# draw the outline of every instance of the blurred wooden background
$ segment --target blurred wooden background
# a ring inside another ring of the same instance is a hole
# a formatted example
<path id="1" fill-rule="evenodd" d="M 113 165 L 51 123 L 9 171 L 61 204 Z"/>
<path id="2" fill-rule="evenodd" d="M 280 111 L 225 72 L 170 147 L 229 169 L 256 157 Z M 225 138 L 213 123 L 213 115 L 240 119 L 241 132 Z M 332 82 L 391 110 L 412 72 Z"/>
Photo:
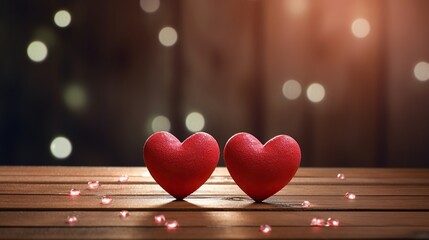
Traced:
<path id="1" fill-rule="evenodd" d="M 263 142 L 278 134 L 289 134 L 300 143 L 303 153 L 302 166 L 340 166 L 429 167 L 429 150 L 426 143 L 429 138 L 429 81 L 416 80 L 413 70 L 417 62 L 429 62 L 429 14 L 429 2 L 424 0 L 360 1 L 323 0 L 319 1 L 296 0 L 274 1 L 242 0 L 236 1 L 216 0 L 161 0 L 159 8 L 154 12 L 149 13 L 142 10 L 142 1 L 122 1 L 85 1 L 2 1 L 0 9 L 1 52 L 0 91 L 0 164 L 5 165 L 26 164 L 49 165 L 143 165 L 141 151 L 146 138 L 154 131 L 151 127 L 153 118 L 159 115 L 167 117 L 171 125 L 170 131 L 182 140 L 193 133 L 186 128 L 185 118 L 189 112 L 199 112 L 204 116 L 205 124 L 202 130 L 214 135 L 222 148 L 230 136 L 241 131 L 251 132 Z M 67 136 L 74 149 L 69 157 L 60 161 L 52 156 L 49 147 L 53 138 L 59 135 Z M 49 50 L 47 58 L 41 64 L 29 61 L 25 49 L 34 38 L 45 42 Z M 64 100 L 64 95 L 70 85 L 78 86 L 86 101 L 78 108 L 71 108 Z M 158 40 L 159 30 L 169 25 L 177 31 L 178 41 L 171 47 L 164 47 Z M 290 79 L 298 81 L 303 90 L 296 100 L 288 100 L 282 93 L 283 84 Z M 351 25 L 356 18 L 365 18 L 370 24 L 370 32 L 365 38 L 356 38 L 351 31 Z M 72 23 L 66 28 L 60 29 L 54 25 L 52 18 L 58 9 L 66 9 L 72 14 Z M 322 102 L 310 102 L 306 95 L 307 87 L 313 83 L 322 84 L 326 92 Z"/>

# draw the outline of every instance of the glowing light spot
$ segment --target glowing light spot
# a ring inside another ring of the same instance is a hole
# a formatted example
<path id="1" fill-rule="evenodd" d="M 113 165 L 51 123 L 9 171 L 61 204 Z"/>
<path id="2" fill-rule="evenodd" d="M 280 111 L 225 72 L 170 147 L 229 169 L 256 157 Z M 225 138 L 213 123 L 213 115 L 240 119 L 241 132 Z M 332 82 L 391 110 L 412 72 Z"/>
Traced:
<path id="1" fill-rule="evenodd" d="M 154 222 L 158 224 L 160 224 L 164 223 L 166 219 L 164 215 L 158 215 L 154 216 Z"/>
<path id="2" fill-rule="evenodd" d="M 71 189 L 69 192 L 69 195 L 73 197 L 81 195 L 80 194 L 80 190 L 75 189 Z"/>
<path id="3" fill-rule="evenodd" d="M 294 80 L 287 80 L 283 85 L 282 90 L 284 97 L 290 100 L 294 100 L 298 98 L 301 94 L 302 90 L 301 85 L 298 81 Z"/>
<path id="4" fill-rule="evenodd" d="M 301 205 L 303 208 L 307 208 L 311 207 L 311 203 L 308 201 L 303 201 L 301 204 Z"/>
<path id="5" fill-rule="evenodd" d="M 307 94 L 308 99 L 312 102 L 317 103 L 323 100 L 325 96 L 325 89 L 321 84 L 317 83 L 313 83 L 308 87 L 306 92 Z"/>
<path id="6" fill-rule="evenodd" d="M 125 219 L 129 217 L 130 215 L 128 211 L 126 210 L 122 210 L 121 212 L 120 210 L 119 216 L 121 219 Z"/>
<path id="7" fill-rule="evenodd" d="M 171 27 L 164 27 L 159 33 L 159 40 L 162 45 L 166 47 L 170 47 L 174 45 L 177 41 L 178 37 L 177 33 L 175 29 Z"/>
<path id="8" fill-rule="evenodd" d="M 140 5 L 143 10 L 144 11 L 148 13 L 153 13 L 157 11 L 159 9 L 160 5 L 160 0 L 140 0 Z"/>
<path id="9" fill-rule="evenodd" d="M 168 118 L 164 116 L 156 116 L 152 121 L 152 131 L 154 132 L 165 131 L 169 131 L 171 127 L 171 126 L 170 122 Z"/>
<path id="10" fill-rule="evenodd" d="M 328 218 L 325 225 L 326 227 L 335 226 L 333 227 L 339 226 L 339 220 L 334 218 Z"/>
<path id="11" fill-rule="evenodd" d="M 66 158 L 70 155 L 72 151 L 72 147 L 71 143 L 67 138 L 60 136 L 58 137 L 57 137 L 51 142 L 50 149 L 53 156 L 58 159 L 62 159 Z"/>
<path id="12" fill-rule="evenodd" d="M 350 199 L 348 200 L 352 200 L 356 199 L 356 195 L 354 193 L 348 192 L 345 194 L 345 198 Z"/>
<path id="13" fill-rule="evenodd" d="M 108 196 L 103 196 L 101 199 L 101 200 L 100 204 L 107 205 L 111 204 L 112 202 L 112 198 Z"/>
<path id="14" fill-rule="evenodd" d="M 260 225 L 260 230 L 261 232 L 266 234 L 271 232 L 272 230 L 271 226 L 266 224 L 262 225 Z"/>
<path id="15" fill-rule="evenodd" d="M 35 62 L 41 62 L 46 59 L 47 55 L 48 55 L 48 51 L 47 47 L 43 42 L 39 41 L 34 41 L 30 43 L 27 49 L 27 54 L 30 59 L 31 60 Z"/>
<path id="16" fill-rule="evenodd" d="M 78 111 L 83 109 L 86 107 L 87 103 L 87 95 L 85 89 L 81 86 L 77 84 L 71 84 L 65 89 L 63 97 L 66 105 L 68 107 L 72 110 Z"/>
<path id="17" fill-rule="evenodd" d="M 128 181 L 129 177 L 127 176 L 129 175 L 123 174 L 119 177 L 119 180 L 118 181 L 123 183 Z"/>
<path id="18" fill-rule="evenodd" d="M 370 24 L 367 20 L 362 18 L 358 18 L 353 21 L 351 28 L 351 30 L 353 34 L 356 38 L 363 38 L 367 37 L 370 32 Z"/>
<path id="19" fill-rule="evenodd" d="M 146 171 L 142 173 L 142 176 L 145 177 L 151 177 L 151 175 L 149 171 Z"/>
<path id="20" fill-rule="evenodd" d="M 322 218 L 315 217 L 313 218 L 312 219 L 310 225 L 311 226 L 325 226 L 325 220 Z"/>
<path id="21" fill-rule="evenodd" d="M 71 225 L 76 224 L 78 222 L 78 218 L 75 216 L 67 216 L 66 220 L 66 224 L 67 223 Z"/>
<path id="22" fill-rule="evenodd" d="M 337 176 L 338 179 L 344 180 L 345 179 L 345 175 L 342 173 L 338 173 Z"/>
<path id="23" fill-rule="evenodd" d="M 191 112 L 186 118 L 185 123 L 188 130 L 192 132 L 196 132 L 200 131 L 204 128 L 205 122 L 205 120 L 202 114 L 197 112 Z"/>
<path id="24" fill-rule="evenodd" d="M 88 186 L 87 188 L 91 190 L 94 190 L 99 188 L 100 186 L 99 181 L 90 181 L 89 183 L 88 181 Z"/>
<path id="25" fill-rule="evenodd" d="M 57 26 L 63 28 L 68 26 L 71 22 L 71 16 L 69 12 L 65 10 L 59 10 L 54 16 L 54 21 Z"/>
<path id="26" fill-rule="evenodd" d="M 165 223 L 165 227 L 166 225 L 167 229 L 171 230 L 169 229 L 176 229 L 179 225 L 177 221 L 175 220 L 171 220 L 166 222 Z"/>
<path id="27" fill-rule="evenodd" d="M 429 80 L 429 63 L 427 62 L 422 61 L 422 62 L 417 63 L 414 68 L 414 75 L 417 80 L 421 81 L 425 81 Z"/>
<path id="28" fill-rule="evenodd" d="M 309 4 L 308 0 L 287 0 L 289 1 L 285 1 L 287 9 L 293 14 L 296 15 L 300 15 L 304 13 L 307 9 Z"/>

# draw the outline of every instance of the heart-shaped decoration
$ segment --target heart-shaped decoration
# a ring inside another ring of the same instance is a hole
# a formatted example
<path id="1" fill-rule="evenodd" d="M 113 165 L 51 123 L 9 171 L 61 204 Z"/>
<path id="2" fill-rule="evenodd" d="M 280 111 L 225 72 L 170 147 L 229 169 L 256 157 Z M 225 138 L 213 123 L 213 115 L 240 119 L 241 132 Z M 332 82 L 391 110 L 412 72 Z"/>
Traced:
<path id="1" fill-rule="evenodd" d="M 273 195 L 287 185 L 293 177 L 298 169 L 301 159 L 301 153 L 299 145 L 292 137 L 285 135 L 279 135 L 271 139 L 264 145 L 252 135 L 247 133 L 238 133 L 231 137 L 226 144 L 224 151 L 224 157 L 227 168 L 231 176 L 239 187 L 249 196 L 257 202 L 260 202 Z"/>
<path id="2" fill-rule="evenodd" d="M 167 132 L 157 132 L 149 137 L 146 142 L 143 149 L 143 157 L 148 170 L 157 183 L 167 192 L 177 199 L 183 199 L 198 189 L 212 174 L 218 162 L 220 153 L 219 147 L 217 142 L 211 135 L 201 132 L 196 133 L 189 137 L 182 143 L 173 135 Z"/>

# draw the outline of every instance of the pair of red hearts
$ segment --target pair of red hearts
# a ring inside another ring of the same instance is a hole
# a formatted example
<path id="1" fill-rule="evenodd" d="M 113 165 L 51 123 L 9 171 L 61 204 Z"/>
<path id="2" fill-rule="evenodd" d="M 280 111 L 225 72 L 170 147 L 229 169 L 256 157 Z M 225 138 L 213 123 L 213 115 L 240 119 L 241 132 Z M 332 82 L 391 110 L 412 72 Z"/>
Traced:
<path id="1" fill-rule="evenodd" d="M 301 158 L 301 153 L 298 143 L 292 138 L 286 135 L 280 135 L 273 138 L 263 145 L 253 135 L 246 133 L 238 133 L 231 137 L 226 144 L 224 150 L 224 157 L 227 168 L 231 176 L 239 187 L 249 196 L 256 201 L 260 202 L 271 196 L 286 186 L 295 174 L 299 166 Z M 162 188 L 177 199 L 183 199 L 192 193 L 207 181 L 216 167 L 220 153 L 218 143 L 211 135 L 201 132 L 193 134 L 182 143 L 174 136 L 167 132 L 157 132 L 148 138 L 143 149 L 144 160 L 151 175 Z"/>

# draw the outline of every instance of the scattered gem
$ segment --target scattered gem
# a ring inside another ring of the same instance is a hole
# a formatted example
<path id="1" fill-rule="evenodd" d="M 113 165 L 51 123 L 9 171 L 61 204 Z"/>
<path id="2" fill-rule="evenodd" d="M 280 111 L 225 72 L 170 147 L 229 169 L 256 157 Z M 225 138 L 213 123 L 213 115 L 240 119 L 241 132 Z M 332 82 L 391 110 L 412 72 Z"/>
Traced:
<path id="1" fill-rule="evenodd" d="M 356 195 L 354 193 L 348 192 L 345 194 L 345 198 L 350 199 L 348 200 L 352 200 L 356 199 Z"/>
<path id="2" fill-rule="evenodd" d="M 334 218 L 328 218 L 325 226 L 329 227 L 330 226 L 339 226 L 339 220 Z"/>
<path id="3" fill-rule="evenodd" d="M 165 227 L 166 225 L 167 229 L 176 229 L 179 225 L 177 221 L 175 220 L 171 220 L 166 222 L 165 223 Z"/>
<path id="4" fill-rule="evenodd" d="M 68 216 L 66 220 L 67 223 L 70 224 L 76 224 L 78 222 L 78 218 L 75 216 Z"/>
<path id="5" fill-rule="evenodd" d="M 301 205 L 303 208 L 307 208 L 311 207 L 311 203 L 308 201 L 303 201 L 301 204 Z"/>
<path id="6" fill-rule="evenodd" d="M 166 219 L 164 215 L 158 215 L 154 216 L 154 222 L 158 224 L 160 224 L 164 223 Z"/>
<path id="7" fill-rule="evenodd" d="M 125 219 L 129 217 L 130 215 L 128 211 L 127 210 L 123 210 L 121 211 L 120 211 L 119 215 L 121 219 Z"/>
<path id="8" fill-rule="evenodd" d="M 112 198 L 108 196 L 104 196 L 101 198 L 101 202 L 100 203 L 104 205 L 106 205 L 111 204 L 112 200 Z"/>
<path id="9" fill-rule="evenodd" d="M 272 230 L 271 226 L 266 224 L 260 226 L 260 231 L 263 233 L 270 233 Z"/>
<path id="10" fill-rule="evenodd" d="M 122 174 L 119 178 L 119 182 L 127 182 L 128 180 L 128 175 L 124 174 Z"/>
<path id="11" fill-rule="evenodd" d="M 345 179 L 345 175 L 342 173 L 338 173 L 337 176 L 338 179 L 344 180 Z"/>
<path id="12" fill-rule="evenodd" d="M 95 190 L 93 189 L 98 189 L 100 185 L 99 182 L 100 181 L 91 181 L 89 182 L 88 183 L 88 189 Z"/>
<path id="13" fill-rule="evenodd" d="M 310 226 L 325 226 L 325 220 L 322 218 L 314 217 L 311 221 Z"/>
<path id="14" fill-rule="evenodd" d="M 69 195 L 73 197 L 81 195 L 80 194 L 80 190 L 75 189 L 71 189 L 69 193 Z"/>

